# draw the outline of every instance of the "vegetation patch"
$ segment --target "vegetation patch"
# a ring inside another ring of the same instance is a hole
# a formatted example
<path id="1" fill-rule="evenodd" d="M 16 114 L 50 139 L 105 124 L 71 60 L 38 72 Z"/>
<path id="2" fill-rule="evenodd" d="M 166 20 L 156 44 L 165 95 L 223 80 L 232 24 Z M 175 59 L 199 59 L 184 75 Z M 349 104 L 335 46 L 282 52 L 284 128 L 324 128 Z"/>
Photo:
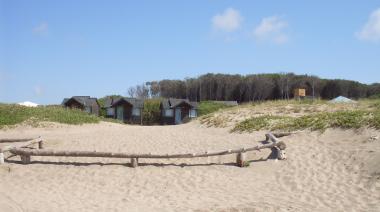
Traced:
<path id="1" fill-rule="evenodd" d="M 101 120 L 98 117 L 79 110 L 71 109 L 66 109 L 62 107 L 56 106 L 34 107 L 36 108 L 16 105 L 4 104 L 0 104 L 0 128 L 7 126 L 11 126 L 27 121 L 30 125 L 34 126 L 38 123 L 44 121 L 55 122 L 67 124 L 76 124 L 93 123 L 97 123 Z"/>
<path id="2" fill-rule="evenodd" d="M 160 122 L 161 112 L 160 107 L 161 99 L 146 99 L 145 101 L 144 99 L 143 117 L 143 123 L 144 125 L 148 125 L 159 124 Z"/>
<path id="3" fill-rule="evenodd" d="M 203 116 L 212 113 L 221 109 L 232 107 L 233 106 L 228 106 L 222 103 L 215 102 L 211 101 L 203 101 L 198 104 L 198 116 Z"/>
<path id="4" fill-rule="evenodd" d="M 317 113 L 315 114 L 298 117 L 278 116 L 263 116 L 251 118 L 245 120 L 235 125 L 235 127 L 230 131 L 235 132 L 250 132 L 263 129 L 270 130 L 301 130 L 306 129 L 323 131 L 328 128 L 332 128 L 355 129 L 362 127 L 373 127 L 380 130 L 380 110 L 374 111 L 364 111 L 358 110 L 356 111 L 340 111 L 328 113 L 328 112 Z"/>

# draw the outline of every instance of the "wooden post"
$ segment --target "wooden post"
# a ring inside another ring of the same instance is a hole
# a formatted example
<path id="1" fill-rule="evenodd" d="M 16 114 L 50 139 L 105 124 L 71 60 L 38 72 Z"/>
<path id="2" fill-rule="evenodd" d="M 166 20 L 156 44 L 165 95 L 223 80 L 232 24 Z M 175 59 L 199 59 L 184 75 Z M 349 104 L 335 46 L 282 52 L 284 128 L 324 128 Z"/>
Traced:
<path id="1" fill-rule="evenodd" d="M 4 162 L 4 153 L 2 152 L 0 152 L 0 164 L 3 164 Z"/>
<path id="2" fill-rule="evenodd" d="M 20 155 L 22 163 L 25 164 L 29 164 L 31 160 L 31 159 L 30 155 Z"/>
<path id="3" fill-rule="evenodd" d="M 272 154 L 276 159 L 281 160 L 285 160 L 286 158 L 285 149 L 282 149 L 276 146 L 275 146 L 271 148 L 272 152 Z"/>
<path id="4" fill-rule="evenodd" d="M 245 158 L 246 160 L 246 153 L 241 152 L 237 154 L 236 163 L 237 161 L 237 166 L 242 167 L 243 167 L 247 164 L 244 163 L 246 163 Z"/>
<path id="5" fill-rule="evenodd" d="M 43 141 L 42 140 L 38 142 L 38 149 L 43 149 Z"/>
<path id="6" fill-rule="evenodd" d="M 284 149 L 278 148 L 277 153 L 277 159 L 281 160 L 285 160 L 286 158 L 286 154 Z"/>
<path id="7" fill-rule="evenodd" d="M 135 168 L 136 167 L 138 166 L 138 158 L 131 158 L 131 167 Z"/>

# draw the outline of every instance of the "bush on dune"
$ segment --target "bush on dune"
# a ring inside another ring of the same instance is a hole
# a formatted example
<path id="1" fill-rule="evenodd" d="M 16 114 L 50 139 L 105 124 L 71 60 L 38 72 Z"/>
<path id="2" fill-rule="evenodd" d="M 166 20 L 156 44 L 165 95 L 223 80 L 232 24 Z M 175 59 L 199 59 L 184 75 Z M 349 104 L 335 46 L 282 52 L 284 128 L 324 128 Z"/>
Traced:
<path id="1" fill-rule="evenodd" d="M 13 125 L 21 123 L 25 121 L 31 120 L 34 124 L 42 121 L 59 122 L 57 123 L 72 124 L 98 123 L 101 119 L 93 115 L 88 114 L 82 111 L 73 109 L 66 109 L 62 107 L 58 106 L 48 106 L 34 107 L 36 108 L 16 105 L 0 104 L 0 128 L 9 125 Z"/>
<path id="2" fill-rule="evenodd" d="M 277 116 L 265 116 L 250 118 L 243 121 L 235 125 L 235 127 L 230 131 L 235 132 L 251 132 L 255 130 L 267 129 L 270 130 L 301 130 L 306 129 L 323 131 L 329 128 L 356 129 L 362 127 L 372 127 L 376 129 L 380 129 L 380 110 L 372 111 L 366 111 L 358 110 L 356 111 L 344 111 L 330 112 L 332 113 L 325 112 L 309 115 L 299 117 Z"/>
<path id="3" fill-rule="evenodd" d="M 228 108 L 231 107 L 224 104 L 211 101 L 203 101 L 198 104 L 198 116 L 201 116 L 209 114 L 219 110 L 220 109 Z"/>

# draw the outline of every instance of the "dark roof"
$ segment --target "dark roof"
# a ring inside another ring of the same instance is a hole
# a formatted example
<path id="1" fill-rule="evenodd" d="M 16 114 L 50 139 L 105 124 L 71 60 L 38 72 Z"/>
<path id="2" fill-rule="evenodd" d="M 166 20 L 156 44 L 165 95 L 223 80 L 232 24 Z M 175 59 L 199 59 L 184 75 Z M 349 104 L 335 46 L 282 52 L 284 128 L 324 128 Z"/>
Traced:
<path id="1" fill-rule="evenodd" d="M 166 99 L 162 100 L 161 104 L 164 109 L 174 108 L 178 106 L 179 105 L 184 103 L 189 105 L 193 108 L 197 108 L 197 102 L 192 102 L 187 99 L 182 99 L 168 98 L 170 99 Z"/>
<path id="2" fill-rule="evenodd" d="M 71 98 L 64 98 L 61 104 L 64 105 L 65 105 L 65 103 Z"/>
<path id="3" fill-rule="evenodd" d="M 138 108 L 143 108 L 144 104 L 144 101 L 142 99 L 130 98 L 124 97 L 121 97 L 114 99 L 111 105 L 111 107 L 113 107 L 123 101 L 128 103 L 132 105 L 133 107 Z"/>
<path id="4" fill-rule="evenodd" d="M 91 105 L 94 103 L 98 104 L 97 99 L 98 98 L 94 98 L 89 96 L 74 96 L 70 98 L 65 98 L 62 103 L 62 105 L 66 105 L 67 102 L 71 100 L 74 100 L 80 104 L 84 106 Z"/>

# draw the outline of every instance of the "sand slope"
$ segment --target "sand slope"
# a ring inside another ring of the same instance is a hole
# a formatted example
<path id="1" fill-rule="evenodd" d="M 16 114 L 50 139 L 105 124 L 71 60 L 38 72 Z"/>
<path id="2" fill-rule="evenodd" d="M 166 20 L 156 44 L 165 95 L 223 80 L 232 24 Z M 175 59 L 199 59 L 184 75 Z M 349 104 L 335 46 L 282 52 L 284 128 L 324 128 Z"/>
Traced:
<path id="1" fill-rule="evenodd" d="M 270 151 L 249 153 L 249 159 L 253 161 L 249 168 L 239 168 L 234 165 L 235 160 L 234 156 L 225 156 L 199 159 L 141 160 L 141 166 L 134 169 L 127 166 L 128 160 L 116 159 L 32 157 L 33 163 L 29 165 L 18 164 L 19 158 L 15 157 L 0 167 L 0 211 L 193 211 L 380 211 L 380 146 L 380 131 L 365 129 L 357 131 L 329 130 L 322 134 L 317 132 L 304 132 L 283 138 L 288 145 L 286 161 L 264 160 Z M 0 138 L 42 136 L 47 140 L 46 148 L 77 150 L 87 150 L 133 152 L 171 153 L 216 150 L 249 146 L 264 138 L 264 132 L 257 132 L 250 134 L 230 134 L 227 129 L 205 128 L 195 122 L 178 126 L 155 126 L 151 127 L 129 126 L 107 123 L 91 125 L 75 126 L 62 125 L 42 128 L 29 128 L 21 127 L 0 132 Z"/>

